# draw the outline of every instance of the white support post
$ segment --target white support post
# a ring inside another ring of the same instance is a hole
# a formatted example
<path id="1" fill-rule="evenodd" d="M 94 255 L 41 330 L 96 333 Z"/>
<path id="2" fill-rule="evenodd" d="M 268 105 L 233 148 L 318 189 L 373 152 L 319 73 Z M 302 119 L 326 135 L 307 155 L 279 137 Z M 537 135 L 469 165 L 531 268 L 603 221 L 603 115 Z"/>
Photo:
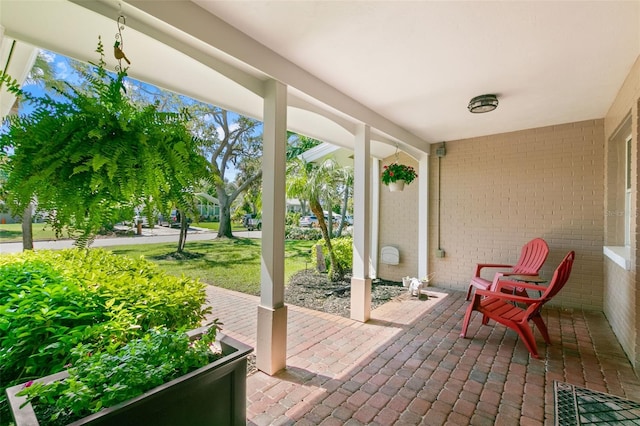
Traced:
<path id="1" fill-rule="evenodd" d="M 379 246 L 379 232 L 380 210 L 380 192 L 381 186 L 380 173 L 381 175 L 380 168 L 381 160 L 375 158 L 371 158 L 371 198 L 370 203 L 371 213 L 371 217 L 370 264 L 370 277 L 373 279 L 377 278 L 377 273 Z"/>
<path id="2" fill-rule="evenodd" d="M 287 308 L 284 303 L 284 236 L 286 155 L 286 107 L 287 89 L 285 85 L 273 80 L 265 82 L 262 173 L 263 206 L 262 213 L 262 248 L 260 305 L 258 307 L 256 358 L 256 367 L 271 376 L 286 367 Z"/>
<path id="3" fill-rule="evenodd" d="M 360 125 L 355 136 L 354 167 L 354 217 L 353 240 L 353 270 L 351 284 L 351 318 L 357 321 L 365 322 L 370 319 L 371 303 L 371 279 L 369 275 L 370 261 L 371 215 L 371 169 L 370 146 L 370 127 L 366 125 Z"/>
<path id="4" fill-rule="evenodd" d="M 428 211 L 429 189 L 429 169 L 428 164 L 429 158 L 429 154 L 423 154 L 419 160 L 418 169 L 418 183 L 419 187 L 418 206 L 418 278 L 427 276 L 429 272 L 428 241 L 429 236 L 428 223 L 429 216 Z"/>

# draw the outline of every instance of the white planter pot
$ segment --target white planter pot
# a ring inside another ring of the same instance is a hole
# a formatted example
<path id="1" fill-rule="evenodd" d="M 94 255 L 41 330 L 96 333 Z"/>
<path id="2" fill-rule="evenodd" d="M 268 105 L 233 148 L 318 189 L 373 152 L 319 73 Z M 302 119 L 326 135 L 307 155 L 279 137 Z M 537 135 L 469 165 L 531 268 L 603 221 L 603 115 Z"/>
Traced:
<path id="1" fill-rule="evenodd" d="M 397 180 L 397 181 L 389 183 L 389 189 L 391 192 L 402 191 L 403 191 L 405 183 L 405 181 L 403 180 Z"/>

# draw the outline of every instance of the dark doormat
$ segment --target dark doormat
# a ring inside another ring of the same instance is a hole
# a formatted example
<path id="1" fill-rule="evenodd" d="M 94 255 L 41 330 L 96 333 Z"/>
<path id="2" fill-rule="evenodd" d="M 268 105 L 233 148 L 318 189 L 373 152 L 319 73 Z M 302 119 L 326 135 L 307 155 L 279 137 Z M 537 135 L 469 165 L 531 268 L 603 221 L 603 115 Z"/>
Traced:
<path id="1" fill-rule="evenodd" d="M 555 424 L 559 426 L 582 425 L 640 425 L 640 403 L 604 393 L 594 391 L 562 382 L 554 381 L 555 403 Z"/>

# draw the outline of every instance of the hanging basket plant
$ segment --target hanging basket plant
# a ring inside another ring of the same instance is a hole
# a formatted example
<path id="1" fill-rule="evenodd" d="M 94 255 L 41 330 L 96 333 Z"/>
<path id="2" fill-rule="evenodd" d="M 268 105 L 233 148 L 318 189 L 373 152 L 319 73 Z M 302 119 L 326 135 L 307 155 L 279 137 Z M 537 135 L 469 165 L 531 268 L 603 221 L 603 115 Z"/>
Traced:
<path id="1" fill-rule="evenodd" d="M 381 177 L 383 184 L 388 185 L 402 180 L 405 184 L 409 184 L 418 176 L 414 168 L 410 166 L 396 162 L 395 162 L 385 166 Z"/>

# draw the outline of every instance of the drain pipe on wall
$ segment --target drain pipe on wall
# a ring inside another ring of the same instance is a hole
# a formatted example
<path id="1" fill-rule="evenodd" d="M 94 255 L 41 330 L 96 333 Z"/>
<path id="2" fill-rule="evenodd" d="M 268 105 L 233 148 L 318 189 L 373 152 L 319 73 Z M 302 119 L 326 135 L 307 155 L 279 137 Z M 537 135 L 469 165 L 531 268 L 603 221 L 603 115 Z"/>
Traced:
<path id="1" fill-rule="evenodd" d="M 441 247 L 441 166 L 441 162 L 442 158 L 446 155 L 446 150 L 445 143 L 443 140 L 442 146 L 436 149 L 436 155 L 438 158 L 438 192 L 437 196 L 438 202 L 438 210 L 437 239 L 437 243 L 438 247 L 436 251 L 436 257 L 441 258 L 445 258 L 445 251 Z"/>

